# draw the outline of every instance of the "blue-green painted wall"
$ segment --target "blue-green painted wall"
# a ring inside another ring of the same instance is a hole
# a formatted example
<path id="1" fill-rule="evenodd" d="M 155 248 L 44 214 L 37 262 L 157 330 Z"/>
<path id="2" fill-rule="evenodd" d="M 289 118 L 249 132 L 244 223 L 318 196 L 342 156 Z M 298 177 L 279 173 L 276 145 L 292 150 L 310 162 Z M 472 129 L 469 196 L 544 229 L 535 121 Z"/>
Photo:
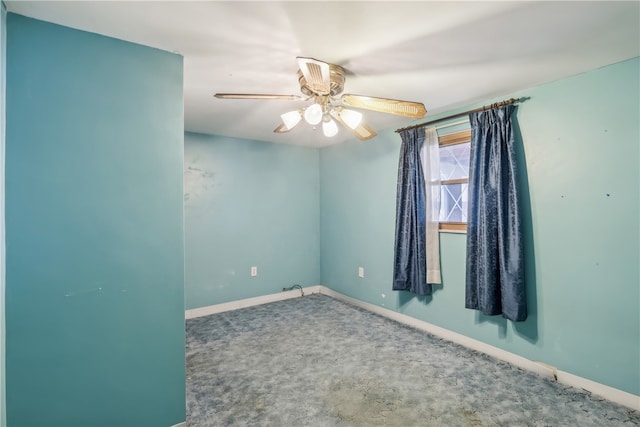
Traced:
<path id="1" fill-rule="evenodd" d="M 182 203 L 183 130 L 182 58 L 176 55 L 11 14 L 7 23 L 6 252 L 6 353 L 7 423 L 12 426 L 169 426 L 185 420 L 183 208 Z"/>
<path id="2" fill-rule="evenodd" d="M 4 203 L 5 197 L 4 193 L 5 169 L 5 104 L 6 73 L 6 8 L 3 1 L 0 5 L 0 426 L 6 426 L 5 359 L 5 225 L 4 214 L 5 210 Z"/>
<path id="3" fill-rule="evenodd" d="M 317 149 L 191 133 L 185 133 L 185 189 L 185 292 L 188 309 L 281 292 L 283 287 L 298 284 L 304 287 L 320 283 L 320 248 L 319 153 Z M 250 272 L 251 266 L 258 266 L 258 276 L 251 277 Z"/>
<path id="4" fill-rule="evenodd" d="M 321 278 L 324 285 L 355 298 L 401 312 L 534 360 L 544 361 L 564 371 L 635 394 L 640 394 L 640 359 L 639 190 L 639 59 L 635 59 L 502 97 L 529 96 L 529 100 L 519 105 L 517 115 L 521 136 L 520 143 L 521 173 L 528 175 L 524 211 L 530 318 L 524 323 L 513 323 L 498 317 L 486 317 L 464 308 L 465 234 L 441 234 L 443 286 L 438 288 L 430 301 L 391 291 L 394 233 L 396 179 L 400 139 L 392 130 L 367 143 L 354 142 L 321 149 Z M 365 267 L 365 278 L 358 278 L 357 266 Z"/>

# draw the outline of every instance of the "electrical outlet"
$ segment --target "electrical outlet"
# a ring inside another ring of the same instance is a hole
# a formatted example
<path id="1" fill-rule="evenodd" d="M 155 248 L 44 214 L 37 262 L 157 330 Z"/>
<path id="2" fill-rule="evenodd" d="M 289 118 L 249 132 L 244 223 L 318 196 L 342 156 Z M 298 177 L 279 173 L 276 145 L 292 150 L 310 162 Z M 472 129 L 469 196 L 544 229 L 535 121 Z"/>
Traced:
<path id="1" fill-rule="evenodd" d="M 364 269 L 363 267 L 359 267 L 358 270 L 358 275 L 360 278 L 364 278 Z"/>
<path id="2" fill-rule="evenodd" d="M 251 277 L 256 277 L 258 275 L 258 271 L 257 266 L 252 266 L 251 269 Z"/>

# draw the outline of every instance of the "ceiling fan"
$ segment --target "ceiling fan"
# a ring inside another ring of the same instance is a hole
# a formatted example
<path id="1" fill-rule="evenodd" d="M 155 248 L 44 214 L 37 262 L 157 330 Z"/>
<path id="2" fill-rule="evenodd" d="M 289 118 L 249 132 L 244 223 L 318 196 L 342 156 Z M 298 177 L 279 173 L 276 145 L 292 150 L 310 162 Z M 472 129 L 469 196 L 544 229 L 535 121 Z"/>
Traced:
<path id="1" fill-rule="evenodd" d="M 348 94 L 343 94 L 345 79 L 345 70 L 340 66 L 305 57 L 297 57 L 298 67 L 298 79 L 301 92 L 306 96 L 292 95 L 225 93 L 217 93 L 213 96 L 222 99 L 268 99 L 313 101 L 313 105 L 287 112 L 281 115 L 282 123 L 273 131 L 277 133 L 289 132 L 304 118 L 306 122 L 314 126 L 322 123 L 323 132 L 326 137 L 334 136 L 338 131 L 337 122 L 353 132 L 358 139 L 367 140 L 376 136 L 376 132 L 368 126 L 362 122 L 362 113 L 345 107 L 350 107 L 398 115 L 411 118 L 423 118 L 427 111 L 422 103 L 400 100 Z"/>

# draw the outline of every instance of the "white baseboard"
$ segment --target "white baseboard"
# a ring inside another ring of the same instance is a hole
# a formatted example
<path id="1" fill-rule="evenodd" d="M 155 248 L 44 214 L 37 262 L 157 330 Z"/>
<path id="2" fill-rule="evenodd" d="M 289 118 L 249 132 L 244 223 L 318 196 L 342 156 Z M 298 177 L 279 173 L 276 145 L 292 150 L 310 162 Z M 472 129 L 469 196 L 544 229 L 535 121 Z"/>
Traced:
<path id="1" fill-rule="evenodd" d="M 640 411 L 640 396 L 635 395 L 591 380 L 586 379 L 564 371 L 557 371 L 557 380 L 561 383 L 570 386 L 586 390 L 594 394 L 629 408 Z"/>
<path id="2" fill-rule="evenodd" d="M 176 424 L 172 426 L 169 427 L 186 427 L 186 422 L 187 421 Z"/>
<path id="3" fill-rule="evenodd" d="M 280 293 L 272 294 L 250 298 L 224 303 L 187 310 L 185 312 L 185 319 L 190 319 L 239 309 L 288 299 L 300 297 L 301 293 L 299 289 L 295 289 L 290 291 L 284 291 Z M 318 285 L 303 288 L 304 294 L 307 295 L 321 292 L 320 289 L 322 286 Z"/>
<path id="4" fill-rule="evenodd" d="M 340 293 L 321 285 L 303 288 L 305 295 L 317 293 L 327 295 L 404 324 L 427 332 L 439 337 L 466 347 L 486 354 L 542 376 L 572 387 L 580 388 L 611 401 L 629 408 L 640 411 L 640 396 L 636 395 L 584 378 L 559 370 L 543 362 L 530 360 L 523 357 L 466 336 L 398 312 L 359 300 Z M 300 297 L 299 289 L 279 293 L 189 310 L 185 312 L 186 319 L 194 318 L 281 300 Z"/>

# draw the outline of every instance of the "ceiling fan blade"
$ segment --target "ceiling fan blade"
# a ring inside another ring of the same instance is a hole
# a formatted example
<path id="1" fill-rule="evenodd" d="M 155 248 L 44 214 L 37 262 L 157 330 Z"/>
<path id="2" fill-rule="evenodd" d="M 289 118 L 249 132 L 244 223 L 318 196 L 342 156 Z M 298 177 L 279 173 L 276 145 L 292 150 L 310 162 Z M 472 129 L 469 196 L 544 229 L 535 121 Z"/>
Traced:
<path id="1" fill-rule="evenodd" d="M 302 57 L 297 57 L 299 68 L 306 82 L 306 85 L 310 90 L 319 95 L 329 95 L 331 90 L 331 79 L 330 81 L 331 73 L 330 64 L 310 58 Z"/>
<path id="2" fill-rule="evenodd" d="M 354 129 L 352 129 L 352 131 L 356 136 L 359 139 L 363 141 L 370 139 L 376 136 L 377 134 L 375 131 L 365 124 L 361 123 Z"/>
<path id="3" fill-rule="evenodd" d="M 343 94 L 340 101 L 345 105 L 353 107 L 371 110 L 384 113 L 388 113 L 413 118 L 423 118 L 427 112 L 426 109 L 422 103 L 407 101 L 384 98 L 371 97 L 351 94 Z"/>
<path id="4" fill-rule="evenodd" d="M 303 100 L 307 98 L 296 95 L 289 95 L 267 94 L 251 94 L 229 93 L 217 93 L 213 95 L 220 99 L 266 99 L 289 100 Z"/>
<path id="5" fill-rule="evenodd" d="M 289 132 L 290 129 L 283 123 L 282 123 L 272 132 L 277 133 L 284 133 Z"/>
<path id="6" fill-rule="evenodd" d="M 344 127 L 354 133 L 355 136 L 360 140 L 364 141 L 373 138 L 378 134 L 374 130 L 362 122 L 360 122 L 354 129 L 350 126 L 343 120 L 338 111 L 334 109 L 330 113 L 332 117 Z"/>

